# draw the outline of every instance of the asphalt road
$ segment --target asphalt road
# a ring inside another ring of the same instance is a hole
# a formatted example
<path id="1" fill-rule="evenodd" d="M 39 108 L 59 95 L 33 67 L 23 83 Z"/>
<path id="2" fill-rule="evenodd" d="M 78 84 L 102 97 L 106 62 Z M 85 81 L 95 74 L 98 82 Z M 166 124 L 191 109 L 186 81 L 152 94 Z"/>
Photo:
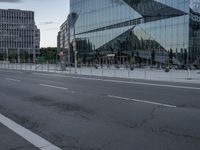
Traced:
<path id="1" fill-rule="evenodd" d="M 0 114 L 6 117 L 56 146 L 63 150 L 200 150 L 200 84 L 194 84 L 137 80 L 106 78 L 83 76 L 50 74 L 25 72 L 13 72 L 4 70 L 0 70 Z M 44 149 L 41 147 L 37 149 L 32 140 L 28 139 L 16 133 L 17 127 L 15 132 L 5 125 L 0 123 L 0 150 L 27 150 Z"/>

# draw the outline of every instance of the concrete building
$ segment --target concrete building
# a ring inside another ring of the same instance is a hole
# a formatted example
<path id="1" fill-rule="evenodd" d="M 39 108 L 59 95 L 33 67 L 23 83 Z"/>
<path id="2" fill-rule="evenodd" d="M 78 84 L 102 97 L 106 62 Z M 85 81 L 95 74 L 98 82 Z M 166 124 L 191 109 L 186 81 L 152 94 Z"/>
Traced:
<path id="1" fill-rule="evenodd" d="M 63 51 L 66 62 L 69 63 L 70 63 L 72 58 L 71 54 L 72 56 L 70 45 L 70 33 L 69 20 L 68 17 L 60 27 L 60 32 L 59 30 L 57 38 L 57 42 L 58 54 L 61 51 Z"/>
<path id="2" fill-rule="evenodd" d="M 26 62 L 35 62 L 36 55 L 38 55 L 40 51 L 39 52 L 40 46 L 40 31 L 37 27 L 34 20 L 34 12 L 30 11 L 19 10 L 11 9 L 6 10 L 4 9 L 0 9 L 0 59 L 3 60 L 19 62 L 21 61 Z"/>
<path id="3" fill-rule="evenodd" d="M 73 32 L 75 27 L 76 43 L 76 48 L 78 52 L 78 57 L 84 61 L 94 62 L 96 58 L 101 63 L 126 63 L 130 57 L 136 56 L 136 60 L 144 62 L 151 63 L 151 58 L 154 53 L 155 57 L 155 62 L 157 63 L 164 64 L 169 58 L 169 54 L 175 65 L 183 65 L 192 64 L 200 59 L 200 14 L 199 12 L 200 0 L 70 0 L 70 14 L 76 14 L 75 25 L 71 26 L 70 31 L 70 42 L 72 45 L 74 37 Z"/>

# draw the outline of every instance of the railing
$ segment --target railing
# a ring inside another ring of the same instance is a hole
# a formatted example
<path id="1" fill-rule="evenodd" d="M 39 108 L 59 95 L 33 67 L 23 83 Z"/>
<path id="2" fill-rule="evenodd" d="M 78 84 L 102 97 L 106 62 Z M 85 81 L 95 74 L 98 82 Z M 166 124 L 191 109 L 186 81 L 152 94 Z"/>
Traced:
<path id="1" fill-rule="evenodd" d="M 86 75 L 93 76 L 111 77 L 126 78 L 147 79 L 158 80 L 162 80 L 173 81 L 183 79 L 191 79 L 200 80 L 200 71 L 198 70 L 176 70 L 172 69 L 171 71 L 167 73 L 162 69 L 151 69 L 150 67 L 138 68 L 133 69 L 135 70 L 130 70 L 130 68 L 126 68 L 125 66 L 121 66 L 117 68 L 114 66 L 94 66 L 86 67 L 86 66 L 75 69 L 74 67 L 64 67 L 64 68 L 59 64 L 19 64 L 15 63 L 15 64 L 7 62 L 0 62 L 0 69 L 12 70 L 13 71 L 15 70 L 20 71 L 43 72 L 55 73 L 70 74 Z"/>

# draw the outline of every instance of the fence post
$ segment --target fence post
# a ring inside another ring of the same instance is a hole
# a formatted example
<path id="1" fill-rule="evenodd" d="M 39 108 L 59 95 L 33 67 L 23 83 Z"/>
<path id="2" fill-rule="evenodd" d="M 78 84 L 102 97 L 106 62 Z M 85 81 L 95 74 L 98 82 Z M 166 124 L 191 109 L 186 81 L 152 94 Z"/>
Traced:
<path id="1" fill-rule="evenodd" d="M 130 78 L 130 68 L 128 68 L 128 78 Z"/>
<path id="2" fill-rule="evenodd" d="M 91 75 L 93 75 L 92 67 L 90 67 L 91 71 Z"/>
<path id="3" fill-rule="evenodd" d="M 48 73 L 49 71 L 49 62 L 47 63 L 48 67 L 47 65 L 48 69 Z"/>
<path id="4" fill-rule="evenodd" d="M 82 74 L 82 65 L 81 63 L 80 74 L 81 76 Z"/>
<path id="5" fill-rule="evenodd" d="M 114 76 L 116 79 L 116 67 L 114 67 Z"/>
<path id="6" fill-rule="evenodd" d="M 30 71 L 32 71 L 32 65 L 34 64 L 30 64 Z"/>
<path id="7" fill-rule="evenodd" d="M 145 79 L 147 79 L 147 67 L 145 67 Z"/>
<path id="8" fill-rule="evenodd" d="M 188 68 L 188 79 L 192 79 L 191 76 L 191 72 L 189 66 Z"/>

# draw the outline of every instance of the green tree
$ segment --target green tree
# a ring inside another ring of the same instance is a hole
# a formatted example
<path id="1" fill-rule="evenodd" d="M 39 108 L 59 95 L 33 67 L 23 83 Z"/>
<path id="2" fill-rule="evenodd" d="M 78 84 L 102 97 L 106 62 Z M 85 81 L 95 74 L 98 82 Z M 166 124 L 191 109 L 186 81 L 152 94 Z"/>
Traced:
<path id="1" fill-rule="evenodd" d="M 44 58 L 45 61 L 51 63 L 55 63 L 56 62 L 57 52 L 57 48 L 53 47 L 49 47 L 45 48 L 41 48 L 40 51 L 40 56 L 38 56 Z"/>

